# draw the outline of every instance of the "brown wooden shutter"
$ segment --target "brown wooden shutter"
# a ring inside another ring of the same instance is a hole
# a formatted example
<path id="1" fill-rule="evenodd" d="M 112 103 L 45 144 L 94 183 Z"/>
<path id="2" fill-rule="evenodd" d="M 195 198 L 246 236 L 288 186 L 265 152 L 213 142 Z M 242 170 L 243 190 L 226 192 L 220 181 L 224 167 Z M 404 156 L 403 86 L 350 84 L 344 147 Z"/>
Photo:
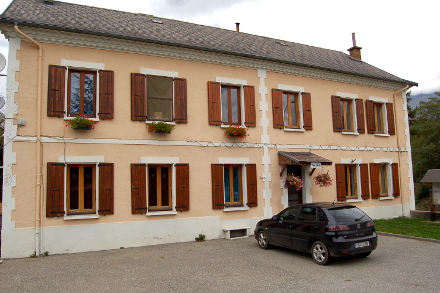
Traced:
<path id="1" fill-rule="evenodd" d="M 224 183 L 223 172 L 224 166 L 221 164 L 213 164 L 211 165 L 212 187 L 212 208 L 215 209 L 222 209 L 225 207 L 224 198 Z"/>
<path id="2" fill-rule="evenodd" d="M 396 197 L 400 196 L 400 190 L 399 179 L 399 175 L 398 164 L 396 163 L 392 163 L 391 166 L 392 174 L 393 192 L 392 196 Z"/>
<path id="3" fill-rule="evenodd" d="M 98 214 L 103 215 L 114 214 L 114 163 L 98 163 L 99 171 L 99 205 Z"/>
<path id="4" fill-rule="evenodd" d="M 175 115 L 174 119 L 176 123 L 187 123 L 187 80 L 182 78 L 175 78 L 173 82 L 174 84 L 174 107 Z"/>
<path id="5" fill-rule="evenodd" d="M 257 179 L 257 175 L 256 164 L 246 164 L 246 169 L 247 191 L 247 206 L 250 207 L 254 207 L 258 206 L 258 198 Z"/>
<path id="6" fill-rule="evenodd" d="M 379 164 L 375 163 L 370 163 L 370 174 L 371 192 L 372 198 L 375 199 L 380 198 L 380 191 L 379 172 Z"/>
<path id="7" fill-rule="evenodd" d="M 343 131 L 341 107 L 340 102 L 340 97 L 338 96 L 331 96 L 332 109 L 333 119 L 333 131 L 336 132 L 341 132 Z"/>
<path id="8" fill-rule="evenodd" d="M 256 117 L 255 96 L 255 90 L 254 86 L 243 86 L 244 90 L 244 94 L 245 114 L 245 123 L 244 121 L 245 126 L 250 127 L 255 127 L 256 125 Z"/>
<path id="9" fill-rule="evenodd" d="M 48 90 L 47 116 L 59 117 L 63 117 L 65 113 L 64 109 L 66 89 L 66 72 L 68 68 L 54 65 L 49 65 Z"/>
<path id="10" fill-rule="evenodd" d="M 65 166 L 63 163 L 47 162 L 47 187 L 46 210 L 46 217 L 55 217 L 64 216 L 65 213 L 64 208 L 64 178 Z"/>
<path id="11" fill-rule="evenodd" d="M 100 119 L 114 119 L 114 72 L 106 70 L 99 70 L 99 112 L 98 114 Z"/>
<path id="12" fill-rule="evenodd" d="M 361 195 L 362 199 L 369 199 L 370 197 L 370 186 L 368 168 L 368 164 L 359 164 L 360 168 L 360 172 L 361 190 Z"/>
<path id="13" fill-rule="evenodd" d="M 176 210 L 181 211 L 188 211 L 190 202 L 189 183 L 189 164 L 175 164 L 176 172 Z"/>
<path id="14" fill-rule="evenodd" d="M 391 135 L 395 135 L 395 125 L 394 112 L 393 103 L 386 103 L 387 120 L 388 124 L 388 133 Z"/>
<path id="15" fill-rule="evenodd" d="M 357 127 L 357 129 L 358 133 L 363 134 L 365 133 L 365 122 L 363 100 L 361 99 L 356 99 L 355 101 L 356 109 Z"/>
<path id="16" fill-rule="evenodd" d="M 347 192 L 346 187 L 345 169 L 345 165 L 341 164 L 335 164 L 336 173 L 337 197 L 337 201 L 346 201 Z"/>
<path id="17" fill-rule="evenodd" d="M 146 98 L 146 76 L 142 74 L 136 73 L 132 73 L 131 76 L 131 120 L 136 121 L 147 121 Z"/>
<path id="18" fill-rule="evenodd" d="M 132 214 L 141 214 L 147 212 L 146 199 L 146 164 L 131 164 L 131 196 L 132 210 Z"/>
<path id="19" fill-rule="evenodd" d="M 302 93 L 302 105 L 304 121 L 303 123 L 305 131 L 306 130 L 312 130 L 312 120 L 311 101 L 311 94 L 309 93 Z"/>
<path id="20" fill-rule="evenodd" d="M 374 115 L 374 106 L 373 101 L 367 99 L 365 107 L 366 112 L 367 132 L 370 134 L 374 134 L 376 131 Z"/>
<path id="21" fill-rule="evenodd" d="M 282 129 L 284 128 L 283 107 L 283 103 L 282 98 L 283 91 L 281 90 L 276 89 L 272 89 L 272 99 L 273 119 L 273 128 L 277 128 Z"/>
<path id="22" fill-rule="evenodd" d="M 212 81 L 208 82 L 208 106 L 209 124 L 212 125 L 220 125 L 222 124 L 221 113 L 221 84 L 217 82 L 210 82 Z"/>

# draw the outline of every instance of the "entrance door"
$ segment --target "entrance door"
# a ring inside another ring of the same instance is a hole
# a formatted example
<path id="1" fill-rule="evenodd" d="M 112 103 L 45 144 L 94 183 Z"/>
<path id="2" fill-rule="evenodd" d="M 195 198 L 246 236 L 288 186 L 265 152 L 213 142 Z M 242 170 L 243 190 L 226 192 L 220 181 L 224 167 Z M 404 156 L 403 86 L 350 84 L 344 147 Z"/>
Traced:
<path id="1" fill-rule="evenodd" d="M 290 206 L 303 203 L 302 202 L 302 187 L 300 190 L 296 190 L 296 188 L 292 187 L 288 187 L 288 206 Z M 292 174 L 297 177 L 300 177 L 302 180 L 301 173 L 301 166 L 299 165 L 288 165 L 287 168 L 287 174 Z"/>

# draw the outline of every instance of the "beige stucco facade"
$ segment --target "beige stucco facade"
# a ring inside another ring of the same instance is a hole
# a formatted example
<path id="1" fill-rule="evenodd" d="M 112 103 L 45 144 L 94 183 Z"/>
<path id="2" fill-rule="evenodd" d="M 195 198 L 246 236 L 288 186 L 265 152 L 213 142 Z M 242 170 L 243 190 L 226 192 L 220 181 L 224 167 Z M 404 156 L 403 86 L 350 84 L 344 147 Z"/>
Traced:
<path id="1" fill-rule="evenodd" d="M 251 234 L 258 220 L 271 216 L 288 206 L 287 191 L 282 181 L 287 174 L 278 160 L 278 151 L 295 152 L 310 152 L 332 161 L 332 165 L 315 170 L 311 177 L 311 164 L 301 166 L 303 182 L 302 202 L 334 201 L 337 197 L 335 164 L 399 163 L 400 197 L 391 197 L 347 200 L 365 211 L 373 218 L 386 218 L 407 215 L 414 206 L 410 149 L 405 96 L 402 90 L 405 85 L 267 61 L 140 42 L 22 27 L 23 31 L 41 44 L 43 51 L 41 69 L 41 126 L 38 125 L 37 77 L 39 73 L 38 48 L 16 33 L 11 26 L 2 25 L 9 37 L 10 47 L 8 64 L 7 119 L 5 138 L 5 172 L 3 206 L 2 258 L 25 257 L 35 252 L 68 253 L 175 242 L 192 241 L 200 232 L 210 239 L 225 237 L 225 228 L 244 228 Z M 46 115 L 49 65 L 108 70 L 114 71 L 114 119 L 99 120 L 92 131 L 77 131 L 65 126 L 66 118 L 50 117 Z M 104 162 L 114 163 L 114 214 L 109 215 L 45 217 L 47 162 L 98 164 Z M 171 134 L 148 133 L 145 122 L 130 120 L 131 103 L 130 73 L 151 73 L 170 75 L 187 79 L 187 101 L 188 123 L 176 124 Z M 131 163 L 146 163 L 189 164 L 190 209 L 186 211 L 135 214 L 131 212 L 131 190 L 130 167 Z M 255 87 L 256 127 L 249 127 L 249 136 L 244 140 L 224 137 L 224 127 L 208 124 L 208 81 L 215 81 L 242 86 L 251 85 Z M 396 128 L 396 135 L 381 135 L 334 132 L 332 124 L 331 96 L 340 94 L 365 100 L 370 99 L 393 103 Z M 257 174 L 258 206 L 231 209 L 212 209 L 211 164 L 256 164 Z M 313 130 L 291 130 L 273 128 L 271 88 L 311 93 Z M 327 172 L 334 180 L 331 187 L 317 187 L 311 178 L 320 172 Z M 37 127 L 41 127 L 41 152 L 37 153 Z M 36 157 L 41 157 L 41 166 L 36 166 Z M 41 187 L 37 183 L 41 171 Z M 18 125 L 19 118 L 26 125 Z M 42 196 L 36 195 L 39 187 Z"/>

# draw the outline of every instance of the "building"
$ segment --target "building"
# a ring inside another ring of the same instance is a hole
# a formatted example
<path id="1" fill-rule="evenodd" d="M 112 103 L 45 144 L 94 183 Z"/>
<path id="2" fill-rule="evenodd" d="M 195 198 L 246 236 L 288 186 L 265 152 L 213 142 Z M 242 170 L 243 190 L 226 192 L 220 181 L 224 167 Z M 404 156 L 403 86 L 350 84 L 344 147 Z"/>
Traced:
<path id="1" fill-rule="evenodd" d="M 130 13 L 53 1 L 31 0 L 14 0 L 0 18 L 0 29 L 9 41 L 8 76 L 4 168 L 2 258 L 26 257 L 34 253 L 68 253 L 188 241 L 203 233 L 207 239 L 245 236 L 251 233 L 256 222 L 298 202 L 344 201 L 353 203 L 375 219 L 407 215 L 414 206 L 411 162 L 405 91 L 418 84 L 397 77 L 362 61 L 359 46 L 349 48 L 350 54 L 233 31 L 199 25 L 142 14 Z M 70 120 L 83 115 L 96 123 L 91 130 L 76 130 L 66 126 Z M 162 121 L 174 128 L 170 134 L 147 131 L 148 124 Z M 248 130 L 242 139 L 225 133 L 231 124 Z M 329 174 L 332 186 L 319 187 L 313 179 L 319 174 Z M 297 190 L 284 184 L 288 174 L 301 179 L 302 188 Z"/>

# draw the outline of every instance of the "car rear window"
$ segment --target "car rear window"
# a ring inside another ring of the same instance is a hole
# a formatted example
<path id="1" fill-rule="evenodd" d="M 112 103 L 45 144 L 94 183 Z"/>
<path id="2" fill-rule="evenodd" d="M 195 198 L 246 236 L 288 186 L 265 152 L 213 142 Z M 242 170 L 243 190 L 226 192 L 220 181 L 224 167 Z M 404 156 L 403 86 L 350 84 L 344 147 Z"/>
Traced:
<path id="1" fill-rule="evenodd" d="M 355 207 L 344 207 L 342 208 L 329 209 L 328 212 L 334 217 L 337 222 L 344 222 L 363 221 L 371 219 L 364 213 L 364 212 L 359 209 Z"/>

